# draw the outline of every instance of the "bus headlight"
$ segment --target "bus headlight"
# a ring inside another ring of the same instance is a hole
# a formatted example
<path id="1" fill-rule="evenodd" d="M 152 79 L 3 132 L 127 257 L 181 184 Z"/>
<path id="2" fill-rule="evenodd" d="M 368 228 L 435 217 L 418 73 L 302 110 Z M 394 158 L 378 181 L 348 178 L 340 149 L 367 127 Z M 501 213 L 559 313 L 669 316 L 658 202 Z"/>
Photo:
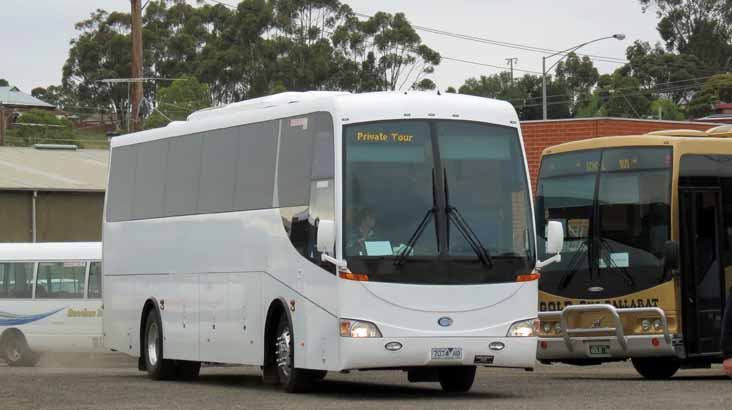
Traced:
<path id="1" fill-rule="evenodd" d="M 371 322 L 346 319 L 340 319 L 340 337 L 363 338 L 381 338 L 382 336 L 377 326 Z"/>
<path id="2" fill-rule="evenodd" d="M 539 321 L 536 319 L 529 319 L 516 322 L 511 325 L 507 333 L 507 337 L 531 337 L 535 335 L 534 329 L 539 327 L 534 323 Z"/>
<path id="3" fill-rule="evenodd" d="M 641 322 L 641 327 L 643 331 L 649 331 L 651 328 L 651 321 L 648 319 L 643 319 Z"/>
<path id="4" fill-rule="evenodd" d="M 561 322 L 556 322 L 555 325 L 555 331 L 557 334 L 561 334 L 562 332 Z"/>
<path id="5" fill-rule="evenodd" d="M 544 322 L 543 325 L 543 330 L 546 334 L 550 333 L 552 329 L 552 325 L 551 322 Z"/>
<path id="6" fill-rule="evenodd" d="M 656 319 L 653 323 L 653 328 L 658 331 L 659 330 L 660 330 L 663 328 L 662 323 L 660 319 Z"/>

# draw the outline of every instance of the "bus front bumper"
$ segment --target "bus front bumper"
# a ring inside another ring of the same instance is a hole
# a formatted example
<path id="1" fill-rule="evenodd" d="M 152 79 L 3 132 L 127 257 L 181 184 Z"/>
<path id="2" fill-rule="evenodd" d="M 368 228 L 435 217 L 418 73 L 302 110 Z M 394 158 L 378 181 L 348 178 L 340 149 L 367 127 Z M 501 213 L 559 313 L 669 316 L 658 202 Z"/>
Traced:
<path id="1" fill-rule="evenodd" d="M 342 370 L 391 369 L 431 366 L 450 366 L 469 365 L 533 369 L 536 358 L 536 337 L 429 337 L 402 338 L 340 338 L 340 366 Z M 460 349 L 460 357 L 435 358 L 455 349 Z M 395 345 L 401 347 L 395 351 L 387 349 L 388 344 L 393 350 Z"/>
<path id="2" fill-rule="evenodd" d="M 625 359 L 635 357 L 653 357 L 676 356 L 672 342 L 661 335 L 655 334 L 653 335 L 633 335 L 625 336 L 625 345 L 614 336 L 602 337 L 592 337 L 570 338 L 568 342 L 562 337 L 537 338 L 537 359 L 541 361 L 566 361 L 589 360 L 608 361 L 618 359 Z"/>

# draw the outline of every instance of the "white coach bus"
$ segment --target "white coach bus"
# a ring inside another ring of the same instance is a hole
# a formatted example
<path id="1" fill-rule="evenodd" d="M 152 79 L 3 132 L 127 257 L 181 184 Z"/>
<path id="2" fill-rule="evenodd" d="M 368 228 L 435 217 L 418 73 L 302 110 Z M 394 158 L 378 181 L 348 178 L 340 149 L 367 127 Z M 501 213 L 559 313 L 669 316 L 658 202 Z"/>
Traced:
<path id="1" fill-rule="evenodd" d="M 113 139 L 104 228 L 105 346 L 139 357 L 139 367 L 155 379 L 197 377 L 201 362 L 233 363 L 262 366 L 264 381 L 282 384 L 287 391 L 300 391 L 330 371 L 400 369 L 408 372 L 409 381 L 439 381 L 446 391 L 467 391 L 473 383 L 476 366 L 533 368 L 536 354 L 537 281 L 531 193 L 517 114 L 508 103 L 462 95 L 310 92 L 281 94 L 196 112 L 186 121 Z"/>
<path id="2" fill-rule="evenodd" d="M 16 243 L 0 244 L 0 355 L 10 366 L 33 366 L 42 352 L 86 352 L 103 351 L 102 341 L 101 259 L 102 255 L 101 242 L 79 242 L 75 243 Z"/>

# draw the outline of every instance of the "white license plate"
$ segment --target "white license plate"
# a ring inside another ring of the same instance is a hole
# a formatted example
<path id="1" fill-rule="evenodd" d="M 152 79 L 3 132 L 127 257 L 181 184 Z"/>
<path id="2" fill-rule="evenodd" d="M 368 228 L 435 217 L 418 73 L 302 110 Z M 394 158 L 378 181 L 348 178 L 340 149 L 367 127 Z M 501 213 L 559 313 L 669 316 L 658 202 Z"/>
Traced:
<path id="1" fill-rule="evenodd" d="M 592 356 L 610 356 L 610 345 L 606 344 L 591 344 L 593 345 L 589 345 L 589 355 Z"/>
<path id="2" fill-rule="evenodd" d="M 463 356 L 462 348 L 458 347 L 452 347 L 448 348 L 431 348 L 431 360 L 462 360 Z"/>

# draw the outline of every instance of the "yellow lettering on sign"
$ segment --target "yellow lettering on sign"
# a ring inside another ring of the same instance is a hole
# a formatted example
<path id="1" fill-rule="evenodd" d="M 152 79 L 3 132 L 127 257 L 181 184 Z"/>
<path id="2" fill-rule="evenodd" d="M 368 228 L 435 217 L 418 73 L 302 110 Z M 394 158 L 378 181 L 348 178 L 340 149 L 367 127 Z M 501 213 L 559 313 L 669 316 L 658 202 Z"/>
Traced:
<path id="1" fill-rule="evenodd" d="M 97 317 L 99 313 L 95 310 L 88 310 L 85 308 L 82 310 L 78 310 L 70 308 L 69 308 L 67 312 L 67 317 L 82 317 L 86 318 Z"/>
<path id="2" fill-rule="evenodd" d="M 622 159 L 618 161 L 619 167 L 621 169 L 629 169 L 631 168 L 631 164 L 630 160 L 626 159 Z"/>
<path id="3" fill-rule="evenodd" d="M 380 133 L 362 132 L 356 132 L 356 140 L 366 142 L 382 142 L 405 143 L 411 143 L 414 139 L 413 135 L 403 134 L 394 132 L 387 134 L 379 132 Z"/>

